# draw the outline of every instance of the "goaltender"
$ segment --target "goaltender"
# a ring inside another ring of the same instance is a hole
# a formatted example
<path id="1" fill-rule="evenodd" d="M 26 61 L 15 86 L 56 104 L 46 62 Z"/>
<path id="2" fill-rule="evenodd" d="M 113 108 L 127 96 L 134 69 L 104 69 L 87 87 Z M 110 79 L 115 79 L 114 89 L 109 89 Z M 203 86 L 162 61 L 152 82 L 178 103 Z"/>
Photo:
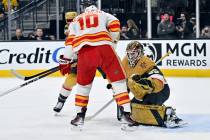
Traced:
<path id="1" fill-rule="evenodd" d="M 126 73 L 127 79 L 128 88 L 134 97 L 131 101 L 132 119 L 140 124 L 147 125 L 152 125 L 171 128 L 178 127 L 184 124 L 184 121 L 176 116 L 175 111 L 172 107 L 168 107 L 162 104 L 169 98 L 170 93 L 170 89 L 168 84 L 165 79 L 163 74 L 157 66 L 151 59 L 144 55 L 143 45 L 136 41 L 131 41 L 127 46 L 126 51 L 127 55 L 122 59 L 122 64 Z M 120 114 L 118 114 L 118 118 L 120 121 Z"/>

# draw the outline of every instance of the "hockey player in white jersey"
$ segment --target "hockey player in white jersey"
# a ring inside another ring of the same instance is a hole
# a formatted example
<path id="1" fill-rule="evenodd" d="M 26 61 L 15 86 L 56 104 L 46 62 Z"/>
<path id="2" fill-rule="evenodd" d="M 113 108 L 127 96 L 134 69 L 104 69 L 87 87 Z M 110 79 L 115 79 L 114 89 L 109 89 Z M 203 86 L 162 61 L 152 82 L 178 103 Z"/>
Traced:
<path id="1" fill-rule="evenodd" d="M 77 16 L 71 24 L 69 28 L 70 32 L 68 37 L 66 41 L 66 48 L 62 60 L 60 64 L 60 70 L 65 74 L 69 69 L 71 65 L 70 60 L 74 53 L 78 53 L 77 76 L 77 93 L 75 97 L 75 103 L 77 115 L 70 123 L 75 126 L 79 126 L 83 125 L 89 99 L 89 95 L 97 67 L 99 67 L 104 71 L 111 82 L 114 92 L 114 97 L 117 103 L 120 107 L 120 110 L 122 114 L 122 118 L 123 122 L 130 125 L 134 125 L 136 123 L 130 117 L 130 99 L 127 90 L 125 75 L 117 56 L 113 48 L 112 49 L 113 43 L 117 43 L 119 38 L 120 24 L 119 20 L 113 16 L 109 14 L 99 10 L 93 5 L 91 5 L 85 9 L 85 12 Z"/>

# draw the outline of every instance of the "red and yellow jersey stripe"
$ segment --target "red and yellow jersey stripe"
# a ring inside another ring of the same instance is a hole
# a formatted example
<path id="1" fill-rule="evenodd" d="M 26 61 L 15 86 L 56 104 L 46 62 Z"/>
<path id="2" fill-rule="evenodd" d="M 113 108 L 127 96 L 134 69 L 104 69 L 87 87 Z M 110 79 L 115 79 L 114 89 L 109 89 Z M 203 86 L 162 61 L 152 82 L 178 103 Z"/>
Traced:
<path id="1" fill-rule="evenodd" d="M 74 48 L 80 45 L 81 43 L 86 42 L 92 42 L 107 41 L 112 41 L 112 40 L 108 33 L 104 31 L 101 32 L 100 32 L 93 34 L 87 34 L 74 38 L 73 42 L 72 43 L 73 48 Z"/>
<path id="2" fill-rule="evenodd" d="M 75 37 L 75 35 L 70 35 L 66 38 L 65 42 L 65 46 L 70 45 L 72 45 L 72 43 Z"/>
<path id="3" fill-rule="evenodd" d="M 111 22 L 110 22 L 108 26 L 108 30 L 111 32 L 120 32 L 120 24 L 119 20 L 115 20 Z"/>
<path id="4" fill-rule="evenodd" d="M 100 32 L 93 34 L 85 34 L 81 36 L 75 37 L 75 35 L 72 35 L 68 36 L 68 37 L 65 42 L 66 47 L 68 45 L 72 45 L 73 48 L 75 48 L 81 44 L 81 43 L 86 42 L 91 42 L 91 43 L 103 41 L 107 41 L 112 42 L 112 40 L 109 34 L 107 33 L 109 32 L 104 31 Z"/>

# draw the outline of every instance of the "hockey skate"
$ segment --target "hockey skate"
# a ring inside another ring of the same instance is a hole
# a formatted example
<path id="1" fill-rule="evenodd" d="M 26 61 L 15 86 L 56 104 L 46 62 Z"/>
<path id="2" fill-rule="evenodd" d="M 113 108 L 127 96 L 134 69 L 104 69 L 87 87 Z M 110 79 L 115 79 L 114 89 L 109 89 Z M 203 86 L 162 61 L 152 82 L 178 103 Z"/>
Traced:
<path id="1" fill-rule="evenodd" d="M 72 130 L 77 130 L 82 131 L 84 123 L 85 116 L 87 108 L 85 107 L 82 108 L 80 113 L 77 113 L 76 117 L 72 120 L 71 119 Z"/>
<path id="2" fill-rule="evenodd" d="M 120 116 L 121 116 L 120 119 L 117 119 L 120 121 L 121 125 L 121 130 L 126 131 L 133 131 L 137 129 L 138 123 L 133 120 L 132 121 L 131 114 L 130 112 L 125 112 L 123 107 L 121 106 L 119 106 Z"/>
<path id="3" fill-rule="evenodd" d="M 166 119 L 164 123 L 167 129 L 168 128 L 173 128 L 182 127 L 188 123 L 185 122 L 181 119 L 176 116 L 176 114 L 175 109 L 174 109 L 170 107 L 166 109 Z"/>
<path id="4" fill-rule="evenodd" d="M 53 109 L 56 113 L 54 114 L 56 115 L 61 111 L 67 98 L 67 97 L 64 96 L 60 94 L 58 98 L 58 101 L 56 105 Z"/>

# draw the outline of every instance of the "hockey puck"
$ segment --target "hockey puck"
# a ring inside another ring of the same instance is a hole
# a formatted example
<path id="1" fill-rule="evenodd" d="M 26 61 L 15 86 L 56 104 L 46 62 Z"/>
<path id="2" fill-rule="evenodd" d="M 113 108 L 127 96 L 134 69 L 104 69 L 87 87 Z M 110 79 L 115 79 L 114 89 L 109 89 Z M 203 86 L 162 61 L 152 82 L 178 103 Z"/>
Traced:
<path id="1" fill-rule="evenodd" d="M 113 86 L 109 83 L 109 85 L 108 83 L 106 87 L 108 88 L 106 89 L 111 89 L 112 87 Z"/>

